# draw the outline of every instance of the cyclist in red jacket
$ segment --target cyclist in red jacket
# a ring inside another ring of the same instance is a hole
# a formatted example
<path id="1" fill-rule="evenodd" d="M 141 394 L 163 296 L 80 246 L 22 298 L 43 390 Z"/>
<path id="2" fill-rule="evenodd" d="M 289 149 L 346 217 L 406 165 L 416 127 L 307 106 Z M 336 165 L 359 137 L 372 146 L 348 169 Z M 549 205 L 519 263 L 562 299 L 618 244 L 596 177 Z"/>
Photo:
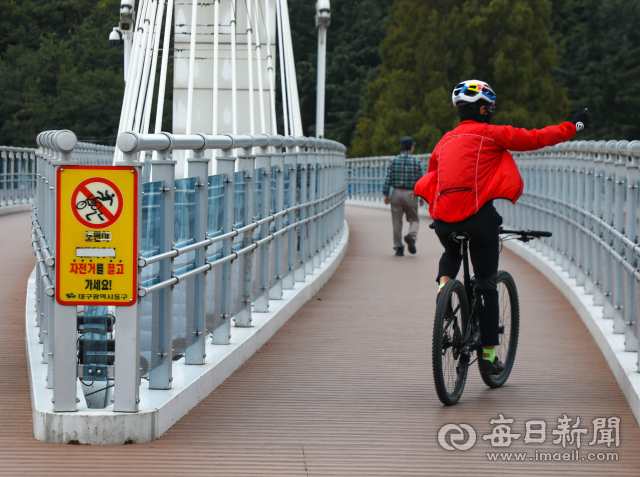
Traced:
<path id="1" fill-rule="evenodd" d="M 440 260 L 437 281 L 441 290 L 445 283 L 457 276 L 462 258 L 459 245 L 448 238 L 454 232 L 467 232 L 471 237 L 469 248 L 475 276 L 480 320 L 480 330 L 483 348 L 483 358 L 480 364 L 481 372 L 498 375 L 505 367 L 495 356 L 494 349 L 499 343 L 499 306 L 496 279 L 499 255 L 499 228 L 503 220 L 492 204 L 493 199 L 503 198 L 515 203 L 522 193 L 523 183 L 514 160 L 509 151 L 523 151 L 534 150 L 572 139 L 578 130 L 589 125 L 590 115 L 586 110 L 575 115 L 573 121 L 537 130 L 520 129 L 509 126 L 489 125 L 495 108 L 496 95 L 487 83 L 475 79 L 459 83 L 453 90 L 452 103 L 458 110 L 461 122 L 454 130 L 446 134 L 435 147 L 430 159 L 428 173 L 416 184 L 414 193 L 428 202 L 436 233 L 445 250 Z"/>

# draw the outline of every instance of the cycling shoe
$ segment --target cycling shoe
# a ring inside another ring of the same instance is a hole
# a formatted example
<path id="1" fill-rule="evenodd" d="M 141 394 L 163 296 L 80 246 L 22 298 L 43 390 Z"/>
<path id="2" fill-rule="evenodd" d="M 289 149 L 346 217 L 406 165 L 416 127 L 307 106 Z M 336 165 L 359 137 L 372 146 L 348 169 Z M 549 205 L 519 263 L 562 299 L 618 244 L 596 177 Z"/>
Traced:
<path id="1" fill-rule="evenodd" d="M 501 374 L 504 370 L 504 364 L 496 357 L 492 363 L 488 360 L 481 358 L 479 363 L 480 371 L 483 374 L 497 375 Z"/>

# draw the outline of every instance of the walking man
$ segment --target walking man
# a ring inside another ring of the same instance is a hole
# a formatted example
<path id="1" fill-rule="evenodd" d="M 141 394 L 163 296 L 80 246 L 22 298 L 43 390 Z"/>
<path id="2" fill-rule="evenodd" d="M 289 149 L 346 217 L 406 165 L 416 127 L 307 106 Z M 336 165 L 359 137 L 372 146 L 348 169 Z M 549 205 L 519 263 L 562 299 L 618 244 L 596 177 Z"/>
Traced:
<path id="1" fill-rule="evenodd" d="M 419 159 L 412 155 L 416 144 L 411 136 L 405 136 L 400 140 L 401 154 L 389 162 L 383 192 L 385 204 L 391 204 L 395 256 L 404 256 L 404 247 L 402 239 L 403 214 L 406 214 L 406 218 L 410 225 L 408 234 L 404 238 L 410 253 L 415 254 L 417 235 L 419 227 L 418 200 L 413 197 L 415 184 L 423 175 L 422 165 Z M 424 205 L 424 200 L 420 199 L 420 205 Z M 390 197 L 389 193 L 391 188 L 394 188 Z"/>

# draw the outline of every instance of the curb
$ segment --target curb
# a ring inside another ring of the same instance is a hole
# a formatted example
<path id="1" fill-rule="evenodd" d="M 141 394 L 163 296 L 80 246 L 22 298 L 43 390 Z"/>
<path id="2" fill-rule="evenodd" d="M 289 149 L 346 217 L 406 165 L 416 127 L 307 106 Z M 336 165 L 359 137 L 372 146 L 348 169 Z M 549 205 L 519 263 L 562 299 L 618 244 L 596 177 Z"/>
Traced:
<path id="1" fill-rule="evenodd" d="M 8 206 L 0 207 L 0 216 L 16 213 L 24 212 L 29 211 L 33 208 L 31 203 L 27 203 L 23 204 Z"/>

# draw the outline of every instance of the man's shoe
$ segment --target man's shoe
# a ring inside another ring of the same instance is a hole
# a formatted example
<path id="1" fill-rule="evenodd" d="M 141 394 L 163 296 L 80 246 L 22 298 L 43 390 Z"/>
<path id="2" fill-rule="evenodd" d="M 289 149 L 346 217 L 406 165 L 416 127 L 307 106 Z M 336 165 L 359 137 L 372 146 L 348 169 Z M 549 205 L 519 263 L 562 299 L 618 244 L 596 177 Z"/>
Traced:
<path id="1" fill-rule="evenodd" d="M 395 249 L 397 250 L 396 251 L 395 256 L 404 256 L 404 247 L 399 247 Z"/>
<path id="2" fill-rule="evenodd" d="M 413 236 L 409 235 L 408 235 L 404 237 L 404 239 L 408 246 L 408 250 L 411 254 L 415 254 L 416 253 L 415 240 Z"/>
<path id="3" fill-rule="evenodd" d="M 497 375 L 501 374 L 504 370 L 504 364 L 500 362 L 497 356 L 493 362 L 482 358 L 480 360 L 480 372 L 483 374 Z"/>

